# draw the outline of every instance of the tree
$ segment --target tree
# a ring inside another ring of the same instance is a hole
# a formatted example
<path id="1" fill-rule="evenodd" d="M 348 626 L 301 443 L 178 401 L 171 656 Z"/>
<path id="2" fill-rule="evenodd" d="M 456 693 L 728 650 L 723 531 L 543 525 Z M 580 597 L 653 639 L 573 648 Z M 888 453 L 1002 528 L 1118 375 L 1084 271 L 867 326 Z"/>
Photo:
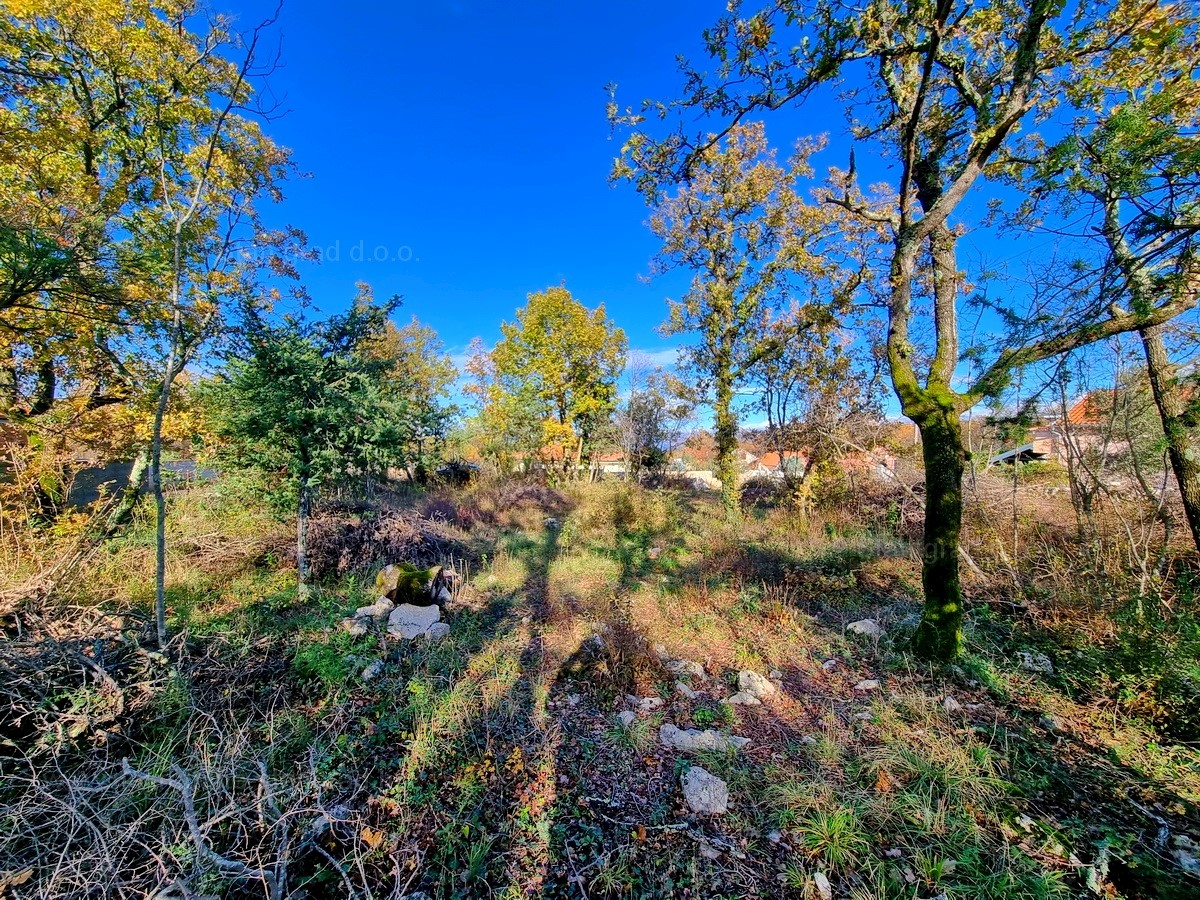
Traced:
<path id="1" fill-rule="evenodd" d="M 611 416 L 616 400 L 616 382 L 625 364 L 628 343 L 624 333 L 608 319 L 603 304 L 591 311 L 575 300 L 564 286 L 529 295 L 527 305 L 517 311 L 515 322 L 501 324 L 503 337 L 490 355 L 494 376 L 491 404 L 510 422 L 521 422 L 532 409 L 544 423 L 542 446 L 557 446 L 561 449 L 552 454 L 567 472 L 572 458 L 576 472 L 596 428 Z"/>
<path id="2" fill-rule="evenodd" d="M 803 102 L 817 90 L 842 81 L 854 68 L 853 134 L 896 163 L 896 176 L 883 203 L 865 200 L 852 171 L 824 200 L 856 223 L 878 223 L 890 232 L 885 301 L 888 318 L 887 355 L 892 384 L 903 411 L 920 429 L 927 478 L 922 580 L 926 605 L 912 645 L 919 655 L 944 661 L 960 653 L 964 598 L 959 573 L 963 475 L 967 456 L 959 419 L 966 410 L 1006 389 L 1014 371 L 1122 332 L 1160 325 L 1196 304 L 1194 296 L 1168 298 L 1148 308 L 1125 309 L 1098 303 L 1026 330 L 996 353 L 973 382 L 963 388 L 954 380 L 961 355 L 958 320 L 962 282 L 956 251 L 966 225 L 952 219 L 972 190 L 1008 158 L 1020 123 L 1049 114 L 1084 66 L 1129 51 L 1152 55 L 1163 36 L 1158 5 L 1120 1 L 1087 3 L 1067 12 L 1057 0 L 994 0 L 989 4 L 872 0 L 863 9 L 831 0 L 785 0 L 746 18 L 737 4 L 706 35 L 707 50 L 716 63 L 712 73 L 685 65 L 687 86 L 681 98 L 669 104 L 649 104 L 646 111 L 681 114 L 678 128 L 655 139 L 643 129 L 644 115 L 609 107 L 611 117 L 636 129 L 625 145 L 626 165 L 645 192 L 692 176 L 720 135 L 689 135 L 681 115 L 698 111 L 725 120 L 727 132 L 749 115 Z M 934 333 L 924 347 L 912 325 L 918 310 L 927 311 Z M 1187 15 L 1174 5 L 1171 16 Z"/>
<path id="3" fill-rule="evenodd" d="M 759 406 L 766 419 L 765 444 L 779 456 L 781 475 L 803 510 L 811 483 L 810 476 L 851 449 L 863 449 L 851 436 L 862 423 L 879 417 L 879 361 L 874 343 L 856 348 L 844 327 L 820 305 L 810 310 L 795 302 L 789 309 L 773 317 L 764 328 L 765 337 L 777 349 L 763 360 L 754 380 L 759 392 Z M 794 462 L 804 458 L 803 467 Z"/>
<path id="4" fill-rule="evenodd" d="M 1200 92 L 1194 80 L 1197 19 L 1179 20 L 1162 11 L 1167 26 L 1182 32 L 1157 55 L 1154 69 L 1131 65 L 1123 58 L 1098 67 L 1076 87 L 1083 111 L 1065 138 L 1037 158 L 1030 174 L 1037 202 L 1055 198 L 1070 213 L 1090 201 L 1087 223 L 1102 241 L 1104 260 L 1095 290 L 1134 310 L 1147 310 L 1166 302 L 1192 302 L 1200 288 L 1200 259 L 1197 252 L 1200 221 Z M 1168 349 L 1168 326 L 1159 323 L 1139 330 L 1153 404 L 1160 420 L 1171 465 L 1195 545 L 1200 549 L 1200 447 L 1196 439 L 1200 405 L 1183 381 Z M 1025 216 L 1037 215 L 1033 201 L 1022 211 Z"/>
<path id="5" fill-rule="evenodd" d="M 686 363 L 713 402 L 717 452 L 716 477 L 721 481 L 723 503 L 731 513 L 739 507 L 735 462 L 738 426 L 733 394 L 763 359 L 769 346 L 763 342 L 760 327 L 765 314 L 786 292 L 786 276 L 799 265 L 805 233 L 814 230 L 814 210 L 800 203 L 791 186 L 797 172 L 807 171 L 807 157 L 816 145 L 801 146 L 790 173 L 776 163 L 760 123 L 732 126 L 722 144 L 713 139 L 696 157 L 688 181 L 669 196 L 654 192 L 651 228 L 664 244 L 656 263 L 658 272 L 682 265 L 695 273 L 690 289 L 679 301 L 669 301 L 669 316 L 661 331 L 667 335 L 698 333 L 699 343 L 684 350 Z"/>
<path id="6" fill-rule="evenodd" d="M 208 406 L 214 418 L 213 430 L 223 442 L 218 453 L 225 465 L 252 469 L 276 480 L 273 487 L 277 497 L 294 498 L 297 519 L 296 546 L 299 594 L 305 596 L 310 576 L 307 551 L 308 518 L 321 489 L 364 472 L 379 471 L 398 459 L 404 445 L 403 410 L 389 383 L 390 371 L 396 360 L 379 354 L 379 343 L 386 338 L 387 317 L 400 300 L 378 305 L 359 299 L 348 314 L 309 324 L 289 317 L 274 325 L 252 310 L 247 319 L 247 349 L 245 358 L 233 360 L 225 380 L 209 387 Z"/>
<path id="7" fill-rule="evenodd" d="M 646 371 L 639 366 L 636 355 L 630 366 L 630 393 L 618 410 L 615 423 L 617 436 L 626 461 L 627 478 L 639 481 L 644 473 L 654 478 L 663 474 L 672 452 L 682 444 L 694 413 L 695 403 L 692 394 L 679 379 L 657 368 Z"/>
<path id="8" fill-rule="evenodd" d="M 450 391 L 459 375 L 435 330 L 414 318 L 399 328 L 389 320 L 379 338 L 370 343 L 367 352 L 374 357 L 388 362 L 389 368 L 385 383 L 389 391 L 404 404 L 406 441 L 399 455 L 412 480 L 423 483 L 439 461 L 438 453 L 458 408 L 449 402 Z"/>

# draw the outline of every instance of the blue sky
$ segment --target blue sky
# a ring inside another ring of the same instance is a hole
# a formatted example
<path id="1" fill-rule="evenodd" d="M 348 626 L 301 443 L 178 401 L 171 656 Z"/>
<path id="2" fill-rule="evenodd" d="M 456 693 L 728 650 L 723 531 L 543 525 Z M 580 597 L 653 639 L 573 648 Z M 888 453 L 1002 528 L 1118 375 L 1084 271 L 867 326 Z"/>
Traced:
<path id="1" fill-rule="evenodd" d="M 619 82 L 624 100 L 668 95 L 677 88 L 675 54 L 698 49 L 700 32 L 721 14 L 723 2 L 615 2 L 600 4 L 447 2 L 383 4 L 352 2 L 336 5 L 286 0 L 279 26 L 283 65 L 269 81 L 289 112 L 268 127 L 275 139 L 293 150 L 297 164 L 311 176 L 289 186 L 287 202 L 270 214 L 306 230 L 312 245 L 325 251 L 325 262 L 303 273 L 318 308 L 329 312 L 348 303 L 357 280 L 369 281 L 379 296 L 403 295 L 402 318 L 412 314 L 435 327 L 451 350 L 460 350 L 476 335 L 491 343 L 528 293 L 562 282 L 589 307 L 602 302 L 636 348 L 661 352 L 674 345 L 654 332 L 665 313 L 665 296 L 678 293 L 688 278 L 680 273 L 645 283 L 656 242 L 644 224 L 648 210 L 630 186 L 610 186 L 606 177 L 621 140 L 611 139 L 605 115 L 606 83 Z M 226 6 L 247 28 L 270 12 L 269 4 L 244 2 Z"/>
<path id="2" fill-rule="evenodd" d="M 307 177 L 288 186 L 288 198 L 269 218 L 301 227 L 326 261 L 303 270 L 305 283 L 322 313 L 344 309 L 360 280 L 370 282 L 378 296 L 403 295 L 402 320 L 414 315 L 437 329 L 451 353 L 460 354 L 474 336 L 492 343 L 528 293 L 562 282 L 586 305 L 605 304 L 610 315 L 628 334 L 631 347 L 668 363 L 679 340 L 657 335 L 667 296 L 679 296 L 691 276 L 681 271 L 646 280 L 657 242 L 644 223 L 649 211 L 630 185 L 609 185 L 608 170 L 621 145 L 605 121 L 606 84 L 616 82 L 621 105 L 679 94 L 676 55 L 702 56 L 701 32 L 724 12 L 723 0 L 637 2 L 618 0 L 604 4 L 445 2 L 378 4 L 353 0 L 335 5 L 286 0 L 275 34 L 281 39 L 282 64 L 269 81 L 288 113 L 268 126 L 273 138 L 291 149 Z M 828 133 L 832 147 L 815 160 L 817 172 L 845 163 L 847 126 L 840 104 L 827 95 L 767 118 L 767 135 L 784 159 L 799 136 Z M 961 264 L 1006 268 L 1017 275 L 1054 242 L 1045 236 L 1015 243 L 977 232 L 960 245 Z M 226 0 L 224 6 L 246 30 L 272 13 L 274 2 Z M 888 166 L 859 148 L 858 167 L 868 184 Z M 981 211 L 987 198 L 977 192 L 962 212 Z"/>

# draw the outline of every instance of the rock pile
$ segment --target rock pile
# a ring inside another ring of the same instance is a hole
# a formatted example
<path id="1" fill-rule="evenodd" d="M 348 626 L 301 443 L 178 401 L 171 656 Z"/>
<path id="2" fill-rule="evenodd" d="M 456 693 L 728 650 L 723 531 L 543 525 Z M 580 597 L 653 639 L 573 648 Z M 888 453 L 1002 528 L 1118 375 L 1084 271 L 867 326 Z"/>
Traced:
<path id="1" fill-rule="evenodd" d="M 375 588 L 378 598 L 374 603 L 358 608 L 353 615 L 342 620 L 342 627 L 357 638 L 386 623 L 386 632 L 389 637 L 407 640 L 423 637 L 431 641 L 439 640 L 450 633 L 450 625 L 442 620 L 442 607 L 453 599 L 453 574 L 440 566 L 422 570 L 407 564 L 388 564 L 378 573 L 375 580 Z"/>

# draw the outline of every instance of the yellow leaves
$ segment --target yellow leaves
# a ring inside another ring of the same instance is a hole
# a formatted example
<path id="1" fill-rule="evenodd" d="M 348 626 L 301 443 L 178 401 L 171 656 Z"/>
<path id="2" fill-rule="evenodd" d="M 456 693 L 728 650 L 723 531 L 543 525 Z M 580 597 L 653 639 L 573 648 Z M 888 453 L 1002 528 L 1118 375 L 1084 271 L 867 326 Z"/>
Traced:
<path id="1" fill-rule="evenodd" d="M 383 845 L 386 837 L 385 833 L 377 829 L 365 825 L 360 832 L 360 838 L 371 850 L 379 850 Z"/>

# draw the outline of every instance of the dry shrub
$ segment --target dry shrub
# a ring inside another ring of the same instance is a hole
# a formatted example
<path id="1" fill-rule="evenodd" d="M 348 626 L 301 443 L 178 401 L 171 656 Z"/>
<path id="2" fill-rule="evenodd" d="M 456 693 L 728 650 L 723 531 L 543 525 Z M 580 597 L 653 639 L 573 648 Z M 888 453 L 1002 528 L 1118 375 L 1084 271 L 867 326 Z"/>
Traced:
<path id="1" fill-rule="evenodd" d="M 373 512 L 343 505 L 331 505 L 321 509 L 311 518 L 309 534 L 309 558 L 313 575 L 318 578 L 371 569 L 382 563 L 408 562 L 419 567 L 443 564 L 452 559 L 468 557 L 471 552 L 449 526 L 440 522 L 422 518 L 414 511 L 389 508 Z M 286 559 L 294 565 L 294 547 Z"/>
<path id="2" fill-rule="evenodd" d="M 544 484 L 532 481 L 515 481 L 507 480 L 474 484 L 460 494 L 456 508 L 456 517 L 468 522 L 516 528 L 531 531 L 540 530 L 546 517 L 562 517 L 570 511 L 571 503 L 564 494 Z"/>

